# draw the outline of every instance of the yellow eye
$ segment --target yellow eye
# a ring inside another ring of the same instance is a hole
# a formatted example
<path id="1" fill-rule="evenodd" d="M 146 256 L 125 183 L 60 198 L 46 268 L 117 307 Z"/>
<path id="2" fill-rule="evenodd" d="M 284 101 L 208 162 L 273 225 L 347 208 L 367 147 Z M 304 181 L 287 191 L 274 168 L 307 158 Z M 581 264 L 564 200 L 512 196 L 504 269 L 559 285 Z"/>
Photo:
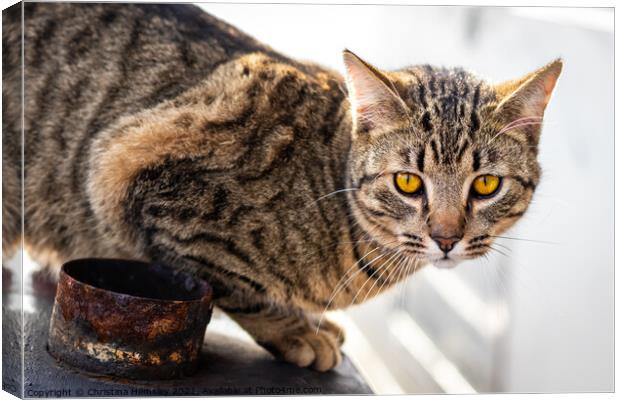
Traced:
<path id="1" fill-rule="evenodd" d="M 481 175 L 476 178 L 473 182 L 472 186 L 474 194 L 481 196 L 489 196 L 495 193 L 498 189 L 501 181 L 500 177 L 493 175 Z"/>
<path id="2" fill-rule="evenodd" d="M 399 172 L 394 175 L 394 179 L 396 188 L 401 192 L 408 195 L 416 194 L 418 192 L 422 189 L 422 182 L 421 178 L 417 175 L 410 173 L 403 172 Z"/>

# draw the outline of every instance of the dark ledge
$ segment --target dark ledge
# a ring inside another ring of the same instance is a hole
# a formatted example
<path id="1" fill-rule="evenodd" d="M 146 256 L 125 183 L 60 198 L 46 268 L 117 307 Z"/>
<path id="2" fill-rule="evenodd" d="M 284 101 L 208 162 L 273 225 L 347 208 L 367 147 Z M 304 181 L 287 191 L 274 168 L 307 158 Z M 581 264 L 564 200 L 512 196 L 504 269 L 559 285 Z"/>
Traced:
<path id="1" fill-rule="evenodd" d="M 265 395 L 371 394 L 373 393 L 346 355 L 342 364 L 331 372 L 321 373 L 275 360 L 271 355 L 251 341 L 245 340 L 238 334 L 222 334 L 231 327 L 218 323 L 216 316 L 208 328 L 198 371 L 194 376 L 181 379 L 164 381 L 132 381 L 107 377 L 90 376 L 58 363 L 46 350 L 46 342 L 52 303 L 51 295 L 33 296 L 26 293 L 24 316 L 25 321 L 24 334 L 24 397 L 79 397 L 162 396 Z M 12 308 L 7 293 L 3 289 L 3 389 L 17 395 L 21 376 L 19 351 L 10 347 L 11 342 L 19 345 L 21 310 Z"/>

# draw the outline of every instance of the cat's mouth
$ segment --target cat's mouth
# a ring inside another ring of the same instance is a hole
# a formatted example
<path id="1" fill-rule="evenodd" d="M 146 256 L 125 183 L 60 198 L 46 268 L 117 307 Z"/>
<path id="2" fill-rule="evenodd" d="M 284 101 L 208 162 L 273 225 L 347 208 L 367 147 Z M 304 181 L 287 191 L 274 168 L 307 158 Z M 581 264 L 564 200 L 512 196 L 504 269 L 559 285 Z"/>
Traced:
<path id="1" fill-rule="evenodd" d="M 438 268 L 446 269 L 456 267 L 460 262 L 464 260 L 464 257 L 454 254 L 448 254 L 442 253 L 437 255 L 433 254 L 428 254 L 425 252 L 420 251 L 405 249 L 403 252 L 407 254 L 411 257 L 419 260 L 428 262 L 432 264 Z"/>
<path id="2" fill-rule="evenodd" d="M 388 244 L 380 246 L 385 248 L 390 253 L 395 253 L 404 255 L 408 258 L 416 260 L 424 264 L 429 263 L 440 269 L 450 269 L 454 268 L 464 261 L 475 259 L 485 255 L 490 247 L 489 243 L 480 240 L 481 236 L 476 236 L 462 240 L 455 244 L 454 247 L 447 252 L 443 251 L 431 238 L 423 235 L 405 234 L 400 234 L 398 240 L 388 240 Z"/>
<path id="3" fill-rule="evenodd" d="M 456 248 L 452 251 L 448 253 L 441 252 L 430 254 L 427 257 L 428 261 L 436 267 L 442 269 L 448 269 L 456 267 L 459 264 L 464 261 L 478 258 L 484 255 L 486 251 L 477 250 L 476 252 L 469 251 L 465 249 Z"/>
<path id="4" fill-rule="evenodd" d="M 447 255 L 444 255 L 443 257 L 433 260 L 429 261 L 436 267 L 442 269 L 448 269 L 456 267 L 460 262 L 462 260 L 457 260 Z"/>
<path id="5" fill-rule="evenodd" d="M 433 249 L 430 241 L 426 241 L 420 248 L 412 249 L 407 247 L 404 251 L 411 254 L 410 256 L 429 263 L 440 269 L 450 269 L 455 267 L 463 261 L 477 258 L 483 255 L 488 245 L 486 244 L 477 244 L 472 246 L 467 240 L 459 244 L 453 249 L 447 253 L 443 252 L 439 248 Z"/>

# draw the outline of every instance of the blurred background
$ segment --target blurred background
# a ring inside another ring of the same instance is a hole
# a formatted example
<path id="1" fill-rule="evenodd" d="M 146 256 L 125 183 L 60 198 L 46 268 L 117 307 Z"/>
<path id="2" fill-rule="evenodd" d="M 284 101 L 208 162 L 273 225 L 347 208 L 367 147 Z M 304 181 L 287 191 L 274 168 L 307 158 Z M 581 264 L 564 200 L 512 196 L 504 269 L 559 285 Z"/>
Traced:
<path id="1" fill-rule="evenodd" d="M 200 4 L 203 9 L 234 25 L 277 50 L 295 58 L 314 61 L 342 72 L 341 51 L 345 46 L 382 69 L 396 69 L 410 64 L 427 63 L 449 66 L 461 65 L 493 81 L 517 78 L 561 56 L 566 66 L 546 113 L 539 153 L 544 175 L 529 212 L 507 236 L 512 238 L 501 241 L 503 254 L 490 255 L 489 259 L 465 263 L 452 270 L 425 269 L 394 290 L 365 304 L 333 316 L 347 326 L 348 337 L 345 351 L 353 358 L 377 393 L 560 392 L 591 391 L 613 391 L 613 220 L 613 105 L 614 71 L 613 67 L 614 13 L 611 8 L 477 7 Z"/>

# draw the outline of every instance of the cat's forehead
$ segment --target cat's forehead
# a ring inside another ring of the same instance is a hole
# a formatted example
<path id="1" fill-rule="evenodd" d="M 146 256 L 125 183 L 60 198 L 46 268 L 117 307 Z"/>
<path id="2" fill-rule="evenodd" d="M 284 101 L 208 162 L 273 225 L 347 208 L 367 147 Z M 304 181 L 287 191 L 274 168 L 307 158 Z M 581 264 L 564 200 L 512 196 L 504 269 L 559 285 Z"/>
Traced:
<path id="1" fill-rule="evenodd" d="M 475 170 L 487 166 L 499 167 L 518 163 L 522 157 L 518 152 L 519 144 L 513 140 L 496 135 L 506 122 L 495 111 L 499 103 L 499 96 L 492 84 L 461 68 L 447 68 L 422 65 L 403 69 L 389 74 L 389 78 L 394 84 L 394 88 L 410 110 L 411 118 L 407 125 L 381 136 L 376 142 L 373 152 L 374 165 L 379 169 L 385 168 L 385 164 L 394 164 L 403 160 L 402 166 L 408 164 L 419 169 L 419 164 L 424 163 L 428 173 L 453 173 L 460 170 Z"/>
<path id="2" fill-rule="evenodd" d="M 481 120 L 484 116 L 484 111 L 496 102 L 496 95 L 492 86 L 473 74 L 461 68 L 447 68 L 422 65 L 407 68 L 399 71 L 394 75 L 397 81 L 396 87 L 400 95 L 413 112 L 414 116 L 414 121 L 419 129 L 429 133 L 445 132 L 454 129 L 460 129 L 474 133 L 479 131 Z"/>
<path id="3" fill-rule="evenodd" d="M 420 103 L 458 99 L 468 102 L 474 103 L 476 102 L 483 103 L 493 96 L 492 86 L 476 75 L 460 67 L 448 68 L 429 65 L 418 65 L 404 68 L 394 72 L 394 77 L 404 86 L 408 89 L 404 97 L 411 98 Z"/>
<path id="4" fill-rule="evenodd" d="M 483 125 L 489 122 L 491 112 L 497 104 L 497 96 L 492 85 L 486 82 L 475 75 L 461 68 L 448 68 L 423 65 L 405 68 L 393 74 L 396 90 L 412 112 L 412 128 L 424 142 L 435 141 L 442 147 L 452 148 L 455 152 L 462 147 L 463 141 L 468 140 L 473 143 L 486 140 L 484 133 Z"/>
<path id="5" fill-rule="evenodd" d="M 494 140 L 473 140 L 467 135 L 448 137 L 450 135 L 431 135 L 423 138 L 409 130 L 401 130 L 383 136 L 375 143 L 364 166 L 368 172 L 375 173 L 385 170 L 395 171 L 400 170 L 413 170 L 422 172 L 426 176 L 444 179 L 451 177 L 448 182 L 458 181 L 477 171 L 492 171 L 504 173 L 521 164 L 525 156 L 519 152 L 520 147 L 516 141 L 499 137 Z"/>

